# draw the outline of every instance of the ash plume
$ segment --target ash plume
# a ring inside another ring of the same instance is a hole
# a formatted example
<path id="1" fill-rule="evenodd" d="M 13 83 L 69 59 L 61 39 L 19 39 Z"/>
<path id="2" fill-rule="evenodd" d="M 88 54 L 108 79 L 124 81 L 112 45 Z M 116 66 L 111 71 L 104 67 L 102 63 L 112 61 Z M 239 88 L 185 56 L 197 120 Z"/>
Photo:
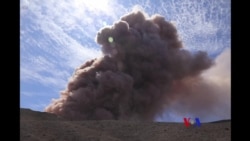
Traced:
<path id="1" fill-rule="evenodd" d="M 172 113 L 181 117 L 186 117 L 187 115 L 193 117 L 198 117 L 204 121 L 209 121 L 225 119 L 231 119 L 231 82 L 231 49 L 227 47 L 215 60 L 214 65 L 210 68 L 204 71 L 201 75 L 194 77 L 187 77 L 181 80 L 175 81 L 170 92 L 174 95 L 176 100 L 172 100 L 165 109 L 166 113 L 168 111 Z"/>
<path id="2" fill-rule="evenodd" d="M 97 43 L 100 44 L 103 53 L 103 57 L 87 61 L 83 65 L 76 69 L 65 90 L 61 92 L 60 98 L 53 101 L 44 111 L 53 113 L 71 120 L 85 120 L 90 119 L 97 120 L 108 119 L 131 120 L 144 120 L 153 121 L 156 116 L 160 114 L 172 103 L 181 100 L 186 95 L 190 97 L 197 97 L 197 94 L 190 92 L 189 84 L 194 81 L 200 83 L 198 80 L 202 79 L 201 73 L 211 67 L 214 63 L 205 52 L 200 52 L 192 53 L 184 49 L 182 43 L 178 38 L 177 30 L 173 24 L 167 21 L 161 15 L 154 15 L 148 18 L 142 11 L 136 11 L 123 16 L 121 19 L 109 27 L 105 27 L 98 32 L 96 39 Z M 196 101 L 202 105 L 212 106 L 212 102 L 215 96 L 213 95 L 208 99 Z M 205 86 L 196 91 L 200 91 L 210 89 Z M 201 93 L 198 97 L 202 97 L 203 94 L 210 95 L 209 93 Z"/>

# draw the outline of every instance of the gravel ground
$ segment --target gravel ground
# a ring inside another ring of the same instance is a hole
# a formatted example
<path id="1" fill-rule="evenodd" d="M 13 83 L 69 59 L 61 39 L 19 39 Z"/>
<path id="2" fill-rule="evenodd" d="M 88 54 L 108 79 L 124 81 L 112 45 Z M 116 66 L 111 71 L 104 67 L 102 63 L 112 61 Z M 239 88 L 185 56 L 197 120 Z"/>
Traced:
<path id="1" fill-rule="evenodd" d="M 192 127 L 186 128 L 183 123 L 152 122 L 124 121 L 107 120 L 99 121 L 90 120 L 88 121 L 68 121 L 58 117 L 52 114 L 41 112 L 32 111 L 27 109 L 20 109 L 20 140 L 23 141 L 231 141 L 231 121 L 229 120 L 220 121 L 212 123 L 202 123 L 201 127 Z"/>

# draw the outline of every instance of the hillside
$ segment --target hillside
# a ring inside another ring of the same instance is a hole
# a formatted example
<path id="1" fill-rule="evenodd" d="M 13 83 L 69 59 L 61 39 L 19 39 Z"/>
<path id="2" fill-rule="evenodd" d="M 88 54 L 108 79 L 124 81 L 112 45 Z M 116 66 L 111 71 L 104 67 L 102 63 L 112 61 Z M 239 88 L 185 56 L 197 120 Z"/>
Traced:
<path id="1" fill-rule="evenodd" d="M 105 121 L 68 121 L 61 118 L 55 115 L 43 112 L 39 112 L 26 109 L 20 109 L 20 140 L 23 141 L 231 141 L 231 120 L 226 120 L 210 123 L 202 123 L 202 127 L 192 127 L 186 128 L 183 123 L 148 122 L 128 121 L 103 120 Z"/>

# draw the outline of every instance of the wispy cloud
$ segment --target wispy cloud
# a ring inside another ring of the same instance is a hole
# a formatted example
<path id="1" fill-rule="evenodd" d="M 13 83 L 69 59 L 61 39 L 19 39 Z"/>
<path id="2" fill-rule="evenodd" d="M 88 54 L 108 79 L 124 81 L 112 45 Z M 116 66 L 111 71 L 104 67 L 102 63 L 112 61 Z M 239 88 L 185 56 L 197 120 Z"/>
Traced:
<path id="1" fill-rule="evenodd" d="M 92 59 L 101 55 L 100 50 L 91 46 L 95 44 L 94 39 L 96 32 L 99 30 L 91 15 L 105 15 L 115 18 L 117 14 L 108 5 L 113 3 L 110 1 L 102 1 L 101 3 L 97 3 L 97 1 L 81 1 L 77 0 L 71 1 L 60 1 L 59 4 L 56 0 L 43 2 L 39 1 L 31 1 L 25 0 L 21 2 L 21 11 L 27 11 L 25 13 L 21 12 L 21 52 L 24 52 L 21 55 L 21 82 L 31 81 L 38 82 L 44 85 L 52 85 L 57 87 L 61 87 L 65 85 L 67 80 L 70 75 L 67 68 L 71 68 L 71 71 L 88 59 Z M 72 32 L 78 32 L 80 39 L 76 40 L 72 35 Z M 82 45 L 81 40 L 86 40 Z M 103 24 L 101 21 L 97 24 Z M 97 45 L 93 46 L 97 48 Z"/>
<path id="2" fill-rule="evenodd" d="M 118 18 L 122 11 L 116 9 L 120 7 L 115 1 L 109 0 L 98 1 L 94 0 L 71 0 L 73 1 L 62 0 L 59 2 L 55 0 L 46 1 L 32 0 L 21 0 L 20 5 L 21 15 L 20 30 L 21 66 L 20 64 L 21 97 L 34 97 L 43 99 L 43 104 L 35 105 L 35 101 L 29 101 L 30 99 L 25 98 L 21 100 L 22 105 L 32 107 L 36 109 L 44 109 L 46 102 L 50 102 L 50 100 L 45 101 L 44 97 L 45 97 L 52 93 L 56 93 L 59 97 L 59 90 L 65 89 L 68 80 L 76 67 L 78 67 L 87 60 L 101 56 L 100 48 L 94 41 L 97 31 L 102 27 L 111 21 Z"/>
<path id="3" fill-rule="evenodd" d="M 229 42 L 230 34 L 230 15 L 231 17 L 230 10 L 230 0 L 216 1 L 210 1 L 206 0 L 202 1 L 178 0 L 171 0 L 167 3 L 163 2 L 160 9 L 164 11 L 169 19 L 174 21 L 180 34 L 180 36 L 184 43 L 185 47 L 192 50 L 202 50 L 210 52 L 208 53 L 222 52 L 225 47 L 230 47 L 230 40 Z M 167 15 L 173 15 L 170 17 Z"/>
<path id="4" fill-rule="evenodd" d="M 19 93 L 22 95 L 20 96 L 25 96 L 30 97 L 34 96 L 34 93 L 30 92 L 22 91 L 24 92 Z"/>
<path id="5" fill-rule="evenodd" d="M 32 110 L 39 111 L 41 109 L 45 109 L 43 108 L 47 106 L 47 103 L 41 102 L 38 103 L 34 104 L 30 104 L 29 106 Z"/>
<path id="6" fill-rule="evenodd" d="M 145 11 L 151 15 L 156 13 L 164 16 L 166 20 L 172 21 L 177 27 L 180 39 L 184 42 L 184 47 L 190 50 L 194 51 L 201 50 L 206 51 L 210 54 L 218 54 L 222 52 L 225 47 L 230 47 L 231 25 L 230 26 L 231 16 L 231 4 L 230 0 L 204 0 L 200 1 L 184 0 L 172 0 L 164 1 L 166 0 L 152 1 L 147 1 L 137 0 L 139 1 L 128 0 L 127 3 L 131 6 L 138 4 L 137 7 L 142 7 Z"/>

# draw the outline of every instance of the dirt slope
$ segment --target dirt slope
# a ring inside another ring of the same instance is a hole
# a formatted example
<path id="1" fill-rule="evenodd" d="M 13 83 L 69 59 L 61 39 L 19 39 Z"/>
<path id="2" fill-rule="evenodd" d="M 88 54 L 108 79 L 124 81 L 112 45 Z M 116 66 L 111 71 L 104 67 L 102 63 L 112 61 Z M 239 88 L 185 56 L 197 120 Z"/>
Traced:
<path id="1" fill-rule="evenodd" d="M 20 109 L 20 140 L 23 141 L 231 141 L 231 120 L 225 120 L 212 123 L 202 123 L 201 127 L 192 127 L 186 128 L 183 123 L 175 123 L 153 122 L 124 121 L 116 121 L 112 120 L 108 121 L 68 121 L 56 116 L 52 114 L 41 112 L 32 111 L 28 109 Z"/>

